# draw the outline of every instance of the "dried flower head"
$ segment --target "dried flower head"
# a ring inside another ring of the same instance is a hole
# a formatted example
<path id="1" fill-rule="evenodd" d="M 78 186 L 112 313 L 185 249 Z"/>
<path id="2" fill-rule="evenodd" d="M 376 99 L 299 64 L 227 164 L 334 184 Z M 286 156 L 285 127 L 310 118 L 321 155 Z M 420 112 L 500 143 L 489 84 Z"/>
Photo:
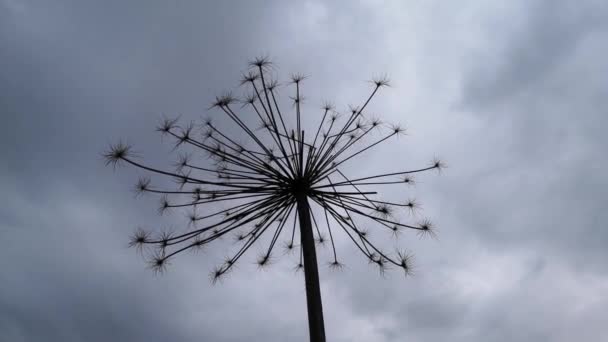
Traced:
<path id="1" fill-rule="evenodd" d="M 308 292 L 320 294 L 307 286 L 319 288 L 315 243 L 331 247 L 331 259 L 328 264 L 331 269 L 342 269 L 343 265 L 337 251 L 335 240 L 339 235 L 350 242 L 383 275 L 388 269 L 399 268 L 411 275 L 411 255 L 405 252 L 389 253 L 380 248 L 375 240 L 380 234 L 369 234 L 373 230 L 383 230 L 394 235 L 409 230 L 425 235 L 435 236 L 434 225 L 426 219 L 416 223 L 408 223 L 400 218 L 403 211 L 412 212 L 420 206 L 413 199 L 406 202 L 378 200 L 378 190 L 384 185 L 413 185 L 413 174 L 445 168 L 445 164 L 437 158 L 427 167 L 354 177 L 348 175 L 357 158 L 376 149 L 383 143 L 403 134 L 405 129 L 398 125 L 386 125 L 378 118 L 370 117 L 366 110 L 381 88 L 389 86 L 388 77 L 373 78 L 370 93 L 358 106 L 352 106 L 340 116 L 329 101 L 321 105 L 322 116 L 312 130 L 304 130 L 303 120 L 302 81 L 307 77 L 302 74 L 293 74 L 287 87 L 292 89 L 293 113 L 282 107 L 278 92 L 279 83 L 268 73 L 272 64 L 267 56 L 250 61 L 250 70 L 242 75 L 241 83 L 248 95 L 240 100 L 229 91 L 217 96 L 209 108 L 222 114 L 242 133 L 227 132 L 207 119 L 198 127 L 191 122 L 181 126 L 177 119 L 163 119 L 156 130 L 175 141 L 175 149 L 187 147 L 208 157 L 211 162 L 207 164 L 193 152 L 179 155 L 175 171 L 158 168 L 138 161 L 130 146 L 123 143 L 112 145 L 104 155 L 107 165 L 127 164 L 158 176 L 173 178 L 177 183 L 177 189 L 152 186 L 149 177 L 140 178 L 136 186 L 137 192 L 161 195 L 159 213 L 165 213 L 173 208 L 189 208 L 187 229 L 182 232 L 164 232 L 157 236 L 138 228 L 129 244 L 140 249 L 145 246 L 153 247 L 154 252 L 148 262 L 154 272 L 163 272 L 171 259 L 188 250 L 197 250 L 228 235 L 237 246 L 235 251 L 210 273 L 211 282 L 215 283 L 232 270 L 254 245 L 263 248 L 256 260 L 258 267 L 265 268 L 273 263 L 272 255 L 280 238 L 286 252 L 300 255 L 295 270 L 304 270 Z M 251 122 L 261 123 L 257 130 L 251 126 Z M 391 159 L 391 165 L 403 159 Z"/>

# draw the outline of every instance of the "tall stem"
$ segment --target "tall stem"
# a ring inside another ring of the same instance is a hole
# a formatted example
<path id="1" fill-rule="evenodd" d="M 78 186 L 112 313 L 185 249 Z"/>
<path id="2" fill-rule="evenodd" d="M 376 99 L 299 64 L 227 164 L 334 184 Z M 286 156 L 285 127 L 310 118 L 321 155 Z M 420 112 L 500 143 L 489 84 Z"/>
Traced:
<path id="1" fill-rule="evenodd" d="M 326 342 L 325 334 L 321 295 L 319 281 L 318 267 L 316 255 L 312 224 L 311 223 L 309 203 L 306 194 L 297 194 L 297 205 L 300 228 L 301 243 L 303 255 L 305 282 L 308 313 L 309 332 L 310 342 Z"/>

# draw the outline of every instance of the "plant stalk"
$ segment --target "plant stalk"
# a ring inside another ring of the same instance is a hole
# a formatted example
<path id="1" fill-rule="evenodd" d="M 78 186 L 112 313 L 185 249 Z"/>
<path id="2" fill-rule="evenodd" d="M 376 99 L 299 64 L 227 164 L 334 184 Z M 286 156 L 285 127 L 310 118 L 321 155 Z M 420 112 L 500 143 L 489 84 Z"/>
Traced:
<path id="1" fill-rule="evenodd" d="M 308 314 L 309 334 L 310 342 L 326 342 L 325 334 L 321 295 L 317 261 L 313 231 L 309 204 L 306 193 L 298 194 L 296 198 L 297 202 L 298 216 L 300 224 L 300 232 L 303 257 L 305 282 Z"/>

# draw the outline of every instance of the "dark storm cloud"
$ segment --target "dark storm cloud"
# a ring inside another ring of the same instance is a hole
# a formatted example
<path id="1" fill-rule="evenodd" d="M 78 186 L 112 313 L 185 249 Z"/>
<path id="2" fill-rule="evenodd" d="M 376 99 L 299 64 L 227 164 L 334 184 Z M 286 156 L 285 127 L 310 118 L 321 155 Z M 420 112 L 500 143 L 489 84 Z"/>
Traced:
<path id="1" fill-rule="evenodd" d="M 603 46 L 584 47 L 588 40 L 595 34 L 602 35 L 606 28 L 605 16 L 607 11 L 601 2 L 585 2 L 578 4 L 561 2 L 557 5 L 549 1 L 539 1 L 520 6 L 513 11 L 517 17 L 502 21 L 496 21 L 486 26 L 485 35 L 491 44 L 477 56 L 485 59 L 485 63 L 476 63 L 473 74 L 468 75 L 464 87 L 465 100 L 469 104 L 487 105 L 500 104 L 502 99 L 508 100 L 530 90 L 547 89 L 546 80 L 557 74 L 563 73 L 563 65 L 577 56 L 581 48 L 590 48 L 597 52 L 604 50 Z M 536 98 L 545 95 L 532 92 Z M 598 54 L 597 64 L 601 64 L 601 56 Z"/>
<path id="2" fill-rule="evenodd" d="M 552 253 L 576 258 L 576 264 L 606 265 L 601 260 L 606 258 L 604 244 L 608 239 L 607 231 L 603 227 L 608 220 L 601 203 L 608 181 L 600 171 L 607 166 L 606 159 L 596 157 L 608 142 L 600 127 L 608 126 L 608 119 L 602 109 L 606 106 L 607 84 L 604 75 L 608 68 L 603 56 L 608 50 L 607 45 L 601 43 L 606 37 L 606 7 L 598 2 L 586 2 L 579 5 L 567 4 L 556 6 L 552 3 L 535 4 L 521 10 L 525 19 L 515 27 L 504 24 L 489 30 L 489 34 L 500 38 L 487 50 L 499 52 L 485 65 L 472 67 L 464 82 L 463 101 L 466 107 L 487 122 L 489 132 L 502 136 L 505 149 L 496 154 L 495 161 L 501 165 L 491 176 L 481 180 L 480 197 L 491 199 L 494 207 L 504 206 L 506 211 L 484 211 L 494 217 L 488 217 L 485 226 L 494 226 L 495 230 L 484 228 L 485 234 L 490 234 L 502 244 L 508 241 L 518 244 L 548 245 L 554 249 Z M 500 219 L 507 212 L 509 217 Z"/>
<path id="3" fill-rule="evenodd" d="M 92 341 L 243 340 L 248 336 L 247 329 L 259 320 L 252 316 L 230 318 L 229 312 L 222 309 L 223 303 L 210 298 L 188 302 L 189 296 L 195 298 L 200 286 L 183 288 L 175 277 L 171 286 L 162 278 L 151 277 L 141 260 L 125 250 L 127 236 L 135 226 L 147 223 L 145 218 L 132 216 L 132 210 L 137 207 L 126 190 L 130 183 L 119 182 L 109 169 L 103 167 L 100 154 L 108 143 L 124 137 L 143 145 L 159 138 L 151 134 L 160 114 L 185 112 L 192 118 L 198 117 L 218 90 L 233 84 L 246 59 L 259 52 L 259 47 L 250 43 L 257 34 L 264 34 L 264 19 L 272 10 L 243 3 L 230 5 L 185 7 L 162 3 L 126 4 L 122 2 L 90 4 L 80 2 L 48 3 L 2 2 L 2 68 L 0 72 L 2 117 L 0 149 L 2 154 L 1 183 L 5 200 L 1 210 L 3 241 L 7 244 L 2 253 L 3 274 L 0 289 L 0 341 Z M 209 261 L 193 265 L 197 285 L 208 287 L 207 273 L 211 266 Z M 276 332 L 257 330 L 259 339 L 270 340 Z M 243 333 L 228 329 L 229 325 L 242 320 Z M 248 315 L 251 302 L 241 300 L 241 314 Z M 123 193 L 124 203 L 113 195 L 118 192 Z M 159 224 L 153 215 L 148 224 Z M 222 290 L 205 290 L 217 294 Z M 223 70 L 230 70 L 229 79 Z M 148 201 L 144 206 L 156 205 Z"/>
<path id="4" fill-rule="evenodd" d="M 404 281 L 399 273 L 382 279 L 345 240 L 338 247 L 349 268 L 338 274 L 322 270 L 326 330 L 332 341 L 462 341 L 597 340 L 608 333 L 600 320 L 608 297 L 606 265 L 607 217 L 602 207 L 608 186 L 602 154 L 608 142 L 605 136 L 608 63 L 602 57 L 607 53 L 606 8 L 601 1 L 565 2 L 512 2 L 506 5 L 470 2 L 456 5 L 432 3 L 325 3 L 310 1 L 297 4 L 238 2 L 216 4 L 155 2 L 41 3 L 0 0 L 0 104 L 3 122 L 0 128 L 0 187 L 4 195 L 0 209 L 0 235 L 4 246 L 0 253 L 0 341 L 193 341 L 306 340 L 305 308 L 302 278 L 292 275 L 288 262 L 261 274 L 246 262 L 220 286 L 210 286 L 206 274 L 229 246 L 218 244 L 205 253 L 176 260 L 167 276 L 155 277 L 124 243 L 136 225 L 156 226 L 181 223 L 179 215 L 163 218 L 154 215 L 155 199 L 134 200 L 128 191 L 135 176 L 132 170 L 104 168 L 98 155 L 107 144 L 126 137 L 147 159 L 162 166 L 170 160 L 152 130 L 161 114 L 181 114 L 185 120 L 198 118 L 218 91 L 234 88 L 248 58 L 266 52 L 276 57 L 281 78 L 298 71 L 310 74 L 305 95 L 312 111 L 324 99 L 335 100 L 340 109 L 362 97 L 367 89 L 363 79 L 389 71 L 397 84 L 369 108 L 377 116 L 411 125 L 411 135 L 381 151 L 366 156 L 365 164 L 348 172 L 365 174 L 403 162 L 407 166 L 426 161 L 436 153 L 446 158 L 450 168 L 440 176 L 421 177 L 412 194 L 422 197 L 425 214 L 439 220 L 440 240 L 421 240 L 413 235 L 402 236 L 401 243 L 416 253 L 417 276 Z M 403 190 L 387 188 L 387 197 L 401 199 Z"/>
<path id="5" fill-rule="evenodd" d="M 451 12 L 451 18 L 428 34 L 427 52 L 444 54 L 444 66 L 426 64 L 445 71 L 438 86 L 459 78 L 463 87 L 446 96 L 440 93 L 422 95 L 428 102 L 412 109 L 436 120 L 434 132 L 413 125 L 413 137 L 423 135 L 418 143 L 432 145 L 446 157 L 451 166 L 441 179 L 423 182 L 433 184 L 432 188 L 421 184 L 434 195 L 427 200 L 441 221 L 438 247 L 410 242 L 424 268 L 417 278 L 407 283 L 357 282 L 362 277 L 369 277 L 370 269 L 363 269 L 347 282 L 353 311 L 370 320 L 380 317 L 398 321 L 384 335 L 395 340 L 403 336 L 418 337 L 422 340 L 441 340 L 448 336 L 453 340 L 523 340 L 546 339 L 567 341 L 582 333 L 588 338 L 604 335 L 599 319 L 590 319 L 589 329 L 580 330 L 586 319 L 600 314 L 602 304 L 587 304 L 594 299 L 601 303 L 606 293 L 605 263 L 606 217 L 602 208 L 607 182 L 601 171 L 606 163 L 599 155 L 607 143 L 601 131 L 606 124 L 604 112 L 606 90 L 605 71 L 608 66 L 604 59 L 606 29 L 598 18 L 607 17 L 602 4 L 589 2 L 579 6 L 517 3 L 497 10 L 488 6 Z M 391 155 L 400 155 L 402 150 L 410 151 L 407 156 L 417 158 L 416 147 L 396 147 Z M 483 20 L 468 22 L 468 17 L 484 16 Z M 449 36 L 449 43 L 441 46 L 443 34 Z M 470 42 L 477 34 L 489 39 Z M 470 48 L 462 52 L 462 45 L 454 42 L 466 42 Z M 442 27 L 456 27 L 455 32 L 445 32 Z M 450 61 L 450 56 L 465 56 L 459 60 Z M 404 29 L 386 39 L 398 37 Z M 538 317 L 531 322 L 528 315 Z"/>
<path id="6" fill-rule="evenodd" d="M 578 6 L 545 2 L 541 4 L 516 3 L 497 10 L 482 7 L 472 13 L 487 16 L 480 35 L 484 37 L 465 52 L 463 62 L 450 64 L 451 68 L 467 70 L 461 75 L 443 75 L 461 79 L 462 90 L 452 96 L 454 114 L 437 116 L 442 137 L 432 132 L 426 140 L 435 141 L 452 166 L 431 189 L 441 208 L 440 252 L 420 253 L 428 258 L 424 268 L 429 274 L 407 284 L 374 291 L 364 284 L 351 286 L 354 307 L 363 315 L 373 316 L 401 310 L 403 321 L 397 335 L 417 336 L 422 340 L 440 340 L 449 336 L 451 340 L 571 340 L 584 335 L 589 339 L 606 334 L 600 320 L 593 318 L 586 325 L 585 320 L 600 314 L 607 288 L 606 269 L 607 216 L 602 208 L 608 182 L 602 171 L 606 165 L 605 158 L 597 158 L 608 143 L 602 130 L 608 123 L 605 115 L 607 83 L 604 76 L 608 66 L 603 57 L 606 50 L 605 6 L 599 2 L 586 2 Z M 453 34 L 452 39 L 466 41 L 470 33 L 465 22 L 453 19 L 444 25 L 456 24 L 467 36 Z M 430 43 L 429 50 L 443 51 L 447 56 L 464 53 Z M 399 294 L 407 298 L 398 302 L 388 301 Z M 379 306 L 379 302 L 396 306 L 394 310 Z M 452 16 L 459 19 L 460 10 Z"/>

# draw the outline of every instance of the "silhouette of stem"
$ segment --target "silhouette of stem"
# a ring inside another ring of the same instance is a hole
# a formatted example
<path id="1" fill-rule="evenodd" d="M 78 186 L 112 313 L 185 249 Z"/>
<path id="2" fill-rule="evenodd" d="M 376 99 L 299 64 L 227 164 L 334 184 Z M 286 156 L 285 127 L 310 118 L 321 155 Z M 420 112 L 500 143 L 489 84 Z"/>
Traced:
<path id="1" fill-rule="evenodd" d="M 306 194 L 298 194 L 296 198 L 300 225 L 301 244 L 303 253 L 304 269 L 306 293 L 308 313 L 309 335 L 311 342 L 325 342 L 325 334 L 321 296 L 319 280 L 318 267 L 313 233 L 313 229 L 310 216 L 310 208 Z"/>

